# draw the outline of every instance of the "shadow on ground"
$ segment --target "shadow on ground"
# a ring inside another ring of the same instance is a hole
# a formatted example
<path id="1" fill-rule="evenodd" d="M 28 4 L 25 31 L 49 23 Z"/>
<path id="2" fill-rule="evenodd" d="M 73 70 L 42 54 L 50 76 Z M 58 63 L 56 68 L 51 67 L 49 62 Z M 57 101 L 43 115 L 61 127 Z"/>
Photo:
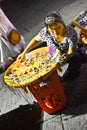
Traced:
<path id="1" fill-rule="evenodd" d="M 32 130 L 30 129 L 35 130 L 41 130 L 41 126 L 40 121 L 42 121 L 42 111 L 40 107 L 36 104 L 37 105 L 29 105 L 21 106 L 18 108 L 10 112 L 5 114 L 0 117 L 0 130 Z"/>
<path id="2" fill-rule="evenodd" d="M 78 77 L 75 79 L 64 81 L 63 80 L 62 84 L 65 90 L 68 100 L 68 104 L 66 108 L 62 111 L 61 111 L 56 114 L 63 114 L 67 116 L 68 115 L 72 115 L 72 117 L 74 116 L 86 114 L 87 112 L 87 63 L 82 65 L 79 77 Z"/>

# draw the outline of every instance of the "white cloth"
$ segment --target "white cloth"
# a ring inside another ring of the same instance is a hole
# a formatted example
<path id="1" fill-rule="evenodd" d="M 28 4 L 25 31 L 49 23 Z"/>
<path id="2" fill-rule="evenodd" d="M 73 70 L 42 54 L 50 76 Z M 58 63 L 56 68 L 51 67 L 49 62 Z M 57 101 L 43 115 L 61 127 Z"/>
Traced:
<path id="1" fill-rule="evenodd" d="M 19 54 L 20 54 L 22 50 L 26 47 L 27 44 L 26 43 L 24 40 L 23 36 L 21 34 L 21 39 L 19 43 L 15 45 L 12 45 L 9 41 L 7 37 L 9 33 L 12 29 L 17 29 L 15 27 L 9 20 L 5 14 L 0 7 L 0 60 L 1 62 L 5 62 L 8 57 L 15 57 Z"/>

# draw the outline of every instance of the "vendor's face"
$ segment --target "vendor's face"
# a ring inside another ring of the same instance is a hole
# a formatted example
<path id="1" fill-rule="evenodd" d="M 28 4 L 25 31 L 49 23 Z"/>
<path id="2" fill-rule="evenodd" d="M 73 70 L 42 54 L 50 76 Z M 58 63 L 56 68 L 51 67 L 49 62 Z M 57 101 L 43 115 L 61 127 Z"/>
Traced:
<path id="1" fill-rule="evenodd" d="M 48 27 L 49 31 L 53 33 L 53 34 L 57 33 L 55 34 L 61 35 L 65 35 L 66 30 L 65 32 L 66 28 L 65 27 L 62 23 L 58 22 L 56 22 L 50 25 L 48 25 Z"/>

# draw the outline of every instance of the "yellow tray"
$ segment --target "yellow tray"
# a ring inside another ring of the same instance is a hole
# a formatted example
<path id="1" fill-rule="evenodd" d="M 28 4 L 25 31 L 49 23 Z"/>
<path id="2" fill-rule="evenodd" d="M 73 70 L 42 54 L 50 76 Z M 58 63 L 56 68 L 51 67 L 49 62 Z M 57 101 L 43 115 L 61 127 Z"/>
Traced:
<path id="1" fill-rule="evenodd" d="M 74 17 L 71 22 L 71 23 L 79 28 L 87 31 L 87 13 L 81 13 L 83 14 L 79 14 Z M 82 21 L 81 22 L 81 20 L 82 20 Z M 83 23 L 83 24 L 82 25 L 82 23 Z"/>
<path id="2" fill-rule="evenodd" d="M 49 48 L 47 47 L 41 47 L 43 48 L 39 48 L 35 50 L 34 50 L 28 54 L 26 59 L 22 62 L 21 62 L 17 60 L 9 67 L 5 73 L 4 78 L 4 82 L 11 87 L 17 88 L 27 86 L 25 85 L 29 85 L 35 82 L 40 82 L 40 79 L 44 79 L 43 80 L 48 78 L 51 73 L 56 69 L 59 69 L 61 72 L 61 69 L 58 63 L 52 61 L 52 56 L 51 58 L 48 54 Z"/>

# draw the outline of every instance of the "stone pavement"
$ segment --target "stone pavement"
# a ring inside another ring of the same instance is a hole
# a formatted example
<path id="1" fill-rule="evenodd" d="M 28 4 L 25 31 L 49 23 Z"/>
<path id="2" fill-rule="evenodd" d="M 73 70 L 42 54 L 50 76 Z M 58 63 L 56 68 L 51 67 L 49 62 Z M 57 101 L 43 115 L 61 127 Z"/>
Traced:
<path id="1" fill-rule="evenodd" d="M 74 80 L 71 80 L 66 82 L 62 82 L 62 84 L 67 95 L 68 99 L 68 103 L 67 107 L 63 110 L 53 115 L 50 115 L 42 110 L 40 108 L 37 104 L 33 104 L 34 99 L 30 93 L 27 97 L 26 97 L 22 91 L 17 89 L 13 90 L 4 84 L 3 79 L 3 74 L 0 75 L 0 126 L 0 130 L 16 129 L 17 130 L 54 130 L 52 129 L 59 130 L 87 130 L 87 75 L 87 63 L 83 65 L 82 65 L 81 69 L 80 76 Z M 2 8 L 5 12 L 6 14 L 12 22 L 20 31 L 23 35 L 25 39 L 26 42 L 28 43 L 31 38 L 44 26 L 43 20 L 45 15 L 50 11 L 56 9 L 60 10 L 66 23 L 68 24 L 74 16 L 80 12 L 81 11 L 83 11 L 87 9 L 87 0 L 65 0 L 67 1 L 61 0 L 62 1 L 54 0 L 55 1 L 47 0 L 28 0 L 26 1 L 22 0 L 13 2 L 9 0 L 10 1 L 9 5 L 7 1 L 6 0 L 5 7 L 2 3 Z M 78 32 L 79 34 L 79 30 L 77 28 Z"/>

